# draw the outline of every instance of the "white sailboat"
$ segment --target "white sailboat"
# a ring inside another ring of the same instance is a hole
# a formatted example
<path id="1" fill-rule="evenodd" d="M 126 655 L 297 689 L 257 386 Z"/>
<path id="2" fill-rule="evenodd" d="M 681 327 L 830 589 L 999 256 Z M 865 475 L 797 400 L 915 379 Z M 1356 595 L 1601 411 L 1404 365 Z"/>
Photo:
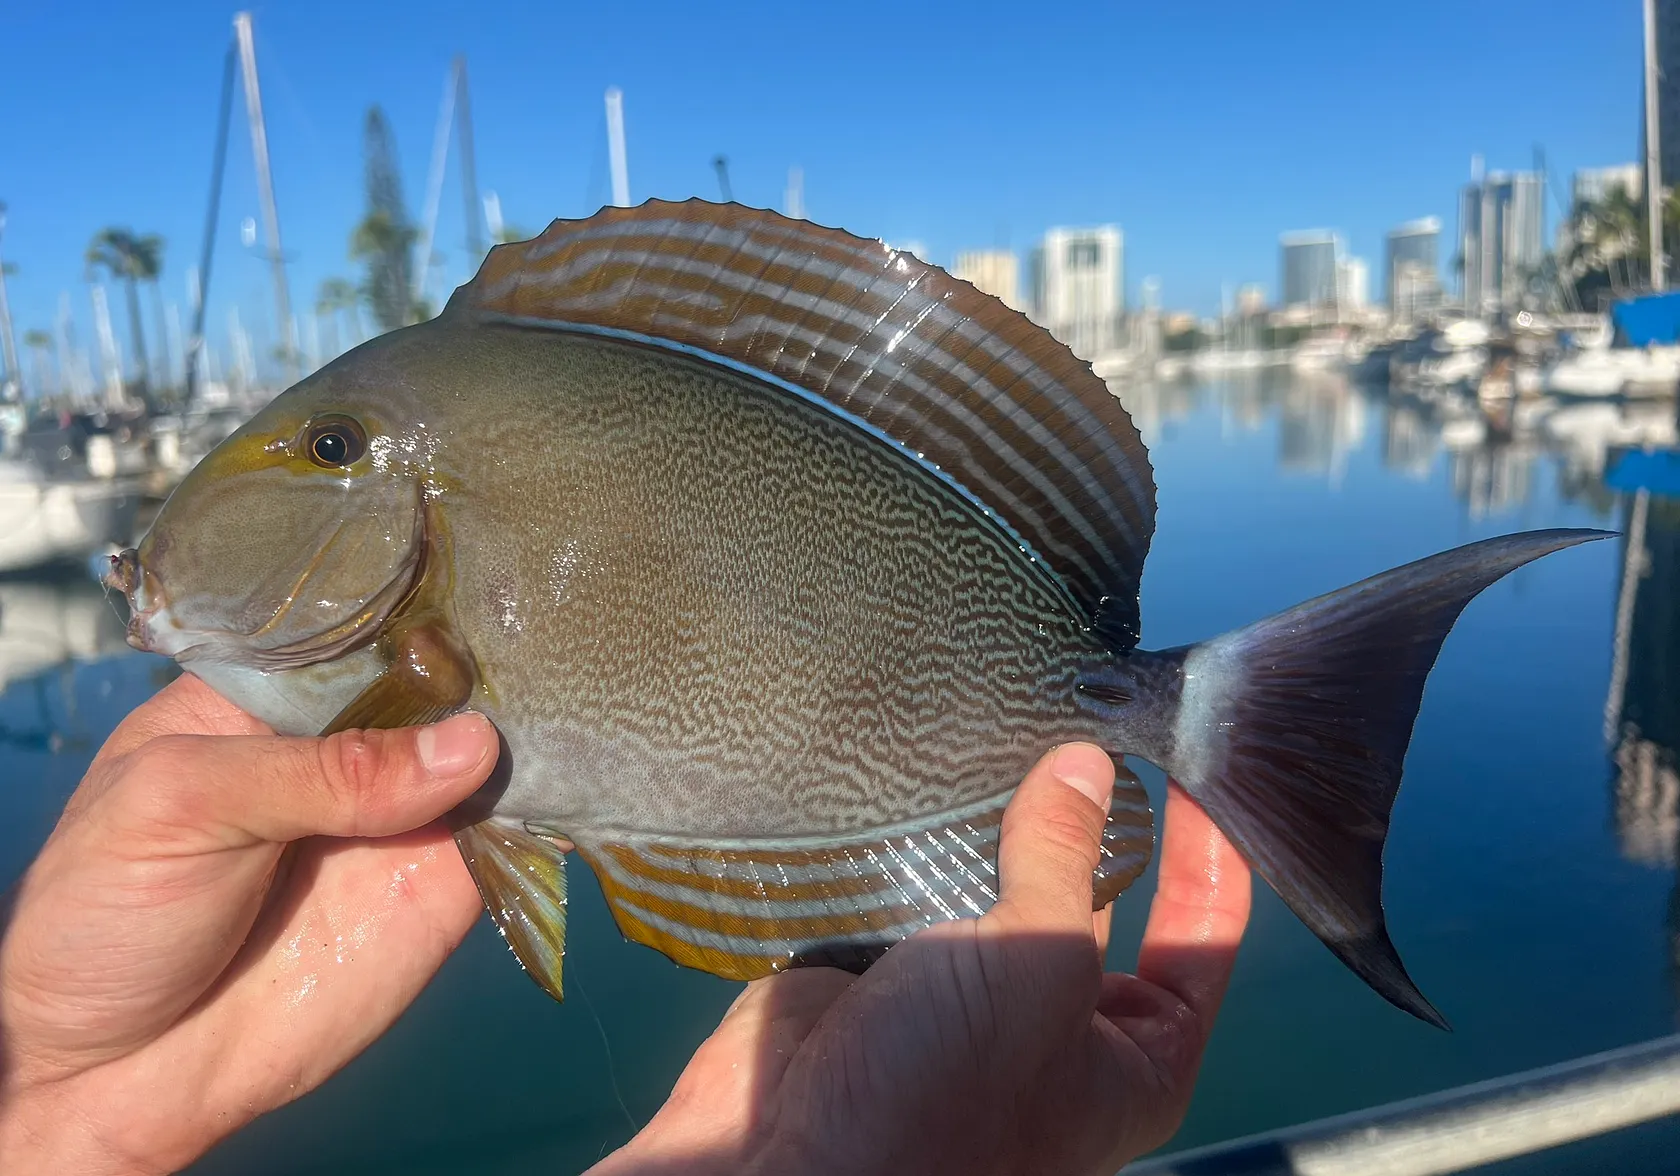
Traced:
<path id="1" fill-rule="evenodd" d="M 124 481 L 93 478 L 53 478 L 21 459 L 0 459 L 0 572 L 16 571 L 84 558 L 108 544 L 130 542 L 140 495 L 137 487 Z"/>

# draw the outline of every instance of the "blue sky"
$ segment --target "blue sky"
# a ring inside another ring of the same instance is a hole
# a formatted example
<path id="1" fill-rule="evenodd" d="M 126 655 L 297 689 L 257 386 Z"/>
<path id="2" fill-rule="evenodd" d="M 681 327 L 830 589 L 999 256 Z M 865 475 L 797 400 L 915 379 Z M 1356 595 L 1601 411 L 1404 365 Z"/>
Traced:
<path id="1" fill-rule="evenodd" d="M 1456 193 L 1476 152 L 1494 168 L 1526 168 L 1542 144 L 1561 193 L 1570 170 L 1632 160 L 1639 130 L 1639 0 L 1349 4 L 1342 0 L 966 4 L 441 3 L 271 0 L 253 8 L 276 187 L 295 305 L 309 308 L 324 276 L 356 277 L 345 244 L 362 210 L 361 128 L 367 106 L 381 103 L 395 128 L 409 206 L 418 215 L 445 73 L 455 52 L 469 59 L 480 187 L 500 194 L 508 221 L 535 231 L 553 217 L 585 215 L 609 198 L 602 93 L 609 84 L 624 88 L 632 199 L 717 194 L 711 158 L 727 153 L 738 200 L 780 207 L 789 165 L 803 167 L 809 216 L 867 235 L 924 243 L 939 264 L 964 247 L 1005 244 L 1022 251 L 1049 225 L 1116 222 L 1126 231 L 1128 289 L 1158 274 L 1167 305 L 1213 312 L 1224 282 L 1275 285 L 1280 230 L 1337 227 L 1380 284 L 1382 232 L 1404 219 L 1438 214 L 1452 233 Z M 91 5 L 65 0 L 15 0 L 0 7 L 0 199 L 11 205 L 3 253 L 20 268 L 9 284 L 17 330 L 51 325 L 60 290 L 69 290 L 83 341 L 92 335 L 82 255 L 93 232 L 114 223 L 167 237 L 166 297 L 185 304 L 185 272 L 198 253 L 222 60 L 234 7 L 202 0 Z M 267 267 L 240 242 L 240 221 L 259 212 L 243 122 L 230 154 L 212 292 L 212 337 L 234 301 L 257 335 L 273 338 Z M 466 276 L 462 204 L 452 159 L 438 235 L 451 285 Z"/>

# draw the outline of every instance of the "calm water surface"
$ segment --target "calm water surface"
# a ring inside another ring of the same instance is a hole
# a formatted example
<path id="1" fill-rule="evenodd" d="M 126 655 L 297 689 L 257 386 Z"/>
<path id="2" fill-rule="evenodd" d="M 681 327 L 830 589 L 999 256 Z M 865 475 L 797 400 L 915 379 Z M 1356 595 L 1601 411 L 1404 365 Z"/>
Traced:
<path id="1" fill-rule="evenodd" d="M 1424 411 L 1276 376 L 1227 385 L 1140 389 L 1125 396 L 1151 444 L 1160 490 L 1159 526 L 1144 585 L 1145 644 L 1160 647 L 1207 637 L 1396 564 L 1506 530 L 1555 526 L 1643 527 L 1650 572 L 1623 592 L 1624 540 L 1559 553 L 1496 584 L 1466 610 L 1429 681 L 1389 839 L 1387 905 L 1392 930 L 1416 979 L 1457 1028 L 1440 1034 L 1389 1008 L 1342 968 L 1264 887 L 1180 1147 L 1267 1129 L 1565 1059 L 1673 1031 L 1676 1018 L 1673 750 L 1680 745 L 1680 501 L 1619 496 L 1601 483 L 1603 415 L 1583 414 L 1554 440 L 1493 447 L 1458 428 L 1443 433 Z M 689 1055 L 739 989 L 621 940 L 586 869 L 574 869 L 566 1004 L 555 1005 L 526 979 L 484 921 L 400 1024 L 325 1088 L 232 1139 L 194 1169 L 202 1174 L 579 1170 L 656 1110 Z M 96 587 L 73 581 L 0 583 L 0 886 L 21 872 L 109 728 L 168 678 L 162 661 L 124 651 L 119 625 Z M 1149 875 L 1117 904 L 1112 965 L 1130 967 L 1154 881 Z M 1161 779 L 1145 777 L 1159 804 Z"/>

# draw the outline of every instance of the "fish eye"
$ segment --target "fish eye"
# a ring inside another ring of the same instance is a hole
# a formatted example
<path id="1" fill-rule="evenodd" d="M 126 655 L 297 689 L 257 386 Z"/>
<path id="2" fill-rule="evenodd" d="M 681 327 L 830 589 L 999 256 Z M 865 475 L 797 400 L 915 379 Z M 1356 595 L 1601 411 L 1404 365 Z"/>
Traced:
<path id="1" fill-rule="evenodd" d="M 348 417 L 334 415 L 316 419 L 307 426 L 304 438 L 304 448 L 311 460 L 322 468 L 343 468 L 354 464 L 366 451 L 366 440 L 364 431 L 356 421 Z"/>

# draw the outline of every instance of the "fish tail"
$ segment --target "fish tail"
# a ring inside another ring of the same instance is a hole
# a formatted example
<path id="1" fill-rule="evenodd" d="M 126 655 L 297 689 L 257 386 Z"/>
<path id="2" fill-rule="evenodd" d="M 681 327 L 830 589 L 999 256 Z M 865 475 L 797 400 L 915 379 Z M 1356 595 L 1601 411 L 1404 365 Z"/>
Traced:
<path id="1" fill-rule="evenodd" d="M 1382 859 L 1389 820 L 1426 677 L 1449 630 L 1471 598 L 1504 575 L 1540 556 L 1609 534 L 1592 530 L 1545 530 L 1485 540 L 1397 568 L 1208 642 L 1142 658 L 1180 660 L 1180 705 L 1158 725 L 1161 762 L 1291 908 L 1346 965 L 1394 1005 L 1442 1029 L 1448 1024 L 1410 978 L 1387 931 L 1381 901 Z"/>

